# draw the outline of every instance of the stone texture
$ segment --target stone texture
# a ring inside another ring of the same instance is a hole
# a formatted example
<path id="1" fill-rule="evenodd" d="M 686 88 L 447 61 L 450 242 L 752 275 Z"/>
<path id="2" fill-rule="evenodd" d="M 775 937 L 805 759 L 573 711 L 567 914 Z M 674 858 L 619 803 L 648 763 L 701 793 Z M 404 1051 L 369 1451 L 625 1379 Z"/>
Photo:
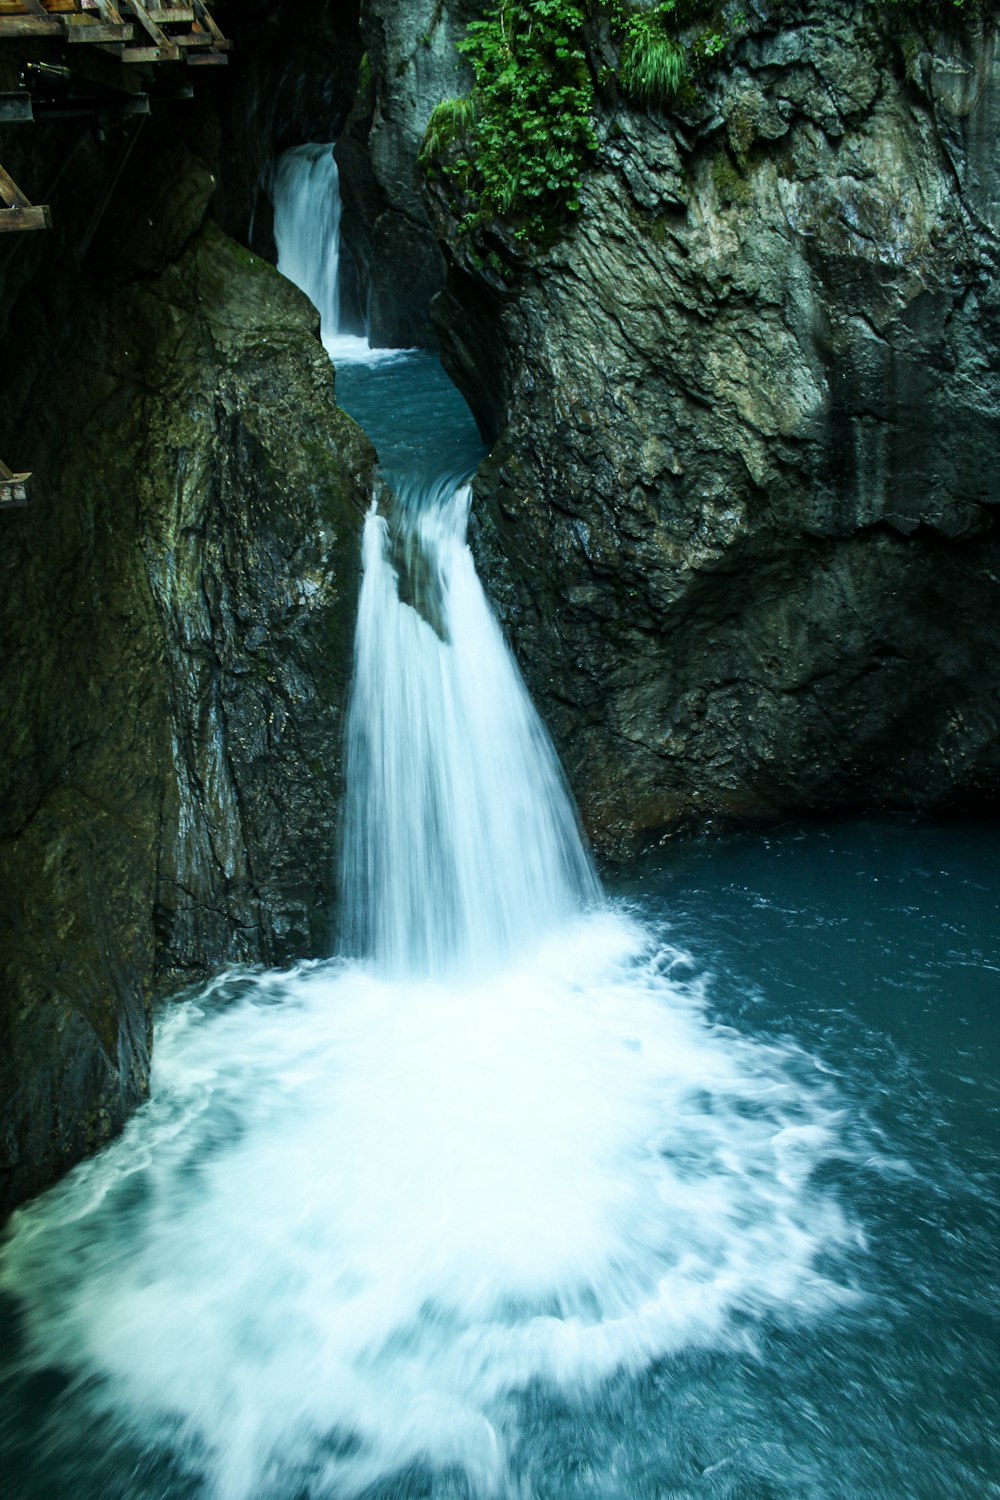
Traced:
<path id="1" fill-rule="evenodd" d="M 335 403 L 335 374 L 318 340 L 318 315 L 299 292 L 205 218 L 214 183 L 206 166 L 174 140 L 164 156 L 138 152 L 84 264 L 70 260 L 58 236 L 41 248 L 54 272 L 26 282 L 6 312 L 8 347 L 27 351 L 2 405 L 0 451 L 21 456 L 34 470 L 29 507 L 1 515 L 0 666 L 4 751 L 0 839 L 0 1214 L 114 1133 L 146 1091 L 151 998 L 212 969 L 238 962 L 276 962 L 330 952 L 337 816 L 341 787 L 341 716 L 350 666 L 361 522 L 370 491 L 373 450 Z"/>
<path id="2" fill-rule="evenodd" d="M 228 233 L 273 260 L 276 256 L 270 186 L 273 159 L 285 149 L 308 141 L 332 142 L 341 134 L 354 93 L 362 42 L 358 26 L 359 0 L 239 0 L 219 16 L 234 45 L 230 67 L 216 74 L 203 92 L 192 121 L 190 108 L 184 116 L 187 130 L 196 130 L 201 153 L 213 158 L 218 180 L 212 215 Z"/>
<path id="3" fill-rule="evenodd" d="M 853 809 L 995 807 L 1000 786 L 1000 675 L 992 648 L 1000 625 L 1000 552 L 994 527 L 1000 433 L 997 116 L 1000 57 L 995 33 L 882 30 L 876 9 L 828 1 L 762 13 L 685 119 L 631 109 L 609 86 L 599 110 L 600 162 L 586 182 L 579 225 L 531 256 L 500 231 L 463 239 L 438 188 L 429 199 L 450 258 L 449 288 L 436 302 L 446 361 L 495 444 L 476 486 L 475 546 L 527 678 L 557 741 L 589 830 L 603 852 L 622 856 L 679 828 Z"/>
<path id="4" fill-rule="evenodd" d="M 486 0 L 362 0 L 360 22 L 367 60 L 352 113 L 336 150 L 344 208 L 342 232 L 357 271 L 360 326 L 366 326 L 373 346 L 434 346 L 437 336 L 429 311 L 431 299 L 444 287 L 446 264 L 422 200 L 418 154 L 430 113 L 438 102 L 467 92 L 472 74 L 454 49 L 468 22 L 484 11 Z"/>

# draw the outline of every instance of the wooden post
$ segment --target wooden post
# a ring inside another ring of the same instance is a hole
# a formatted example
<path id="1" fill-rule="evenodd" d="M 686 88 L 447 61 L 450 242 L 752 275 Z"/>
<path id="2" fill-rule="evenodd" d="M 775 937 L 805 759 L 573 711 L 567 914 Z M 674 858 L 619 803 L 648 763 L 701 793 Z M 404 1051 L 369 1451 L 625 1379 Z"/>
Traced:
<path id="1" fill-rule="evenodd" d="M 48 206 L 34 206 L 0 164 L 0 199 L 7 207 L 0 209 L 0 232 L 51 228 L 51 214 Z"/>
<path id="2" fill-rule="evenodd" d="M 122 0 L 129 10 L 131 10 L 151 38 L 159 55 L 151 60 L 176 61 L 180 59 L 181 53 L 164 31 L 154 21 L 142 0 Z M 129 60 L 129 54 L 127 49 L 123 55 L 123 60 Z"/>
<path id="3" fill-rule="evenodd" d="M 30 473 L 14 473 L 0 460 L 0 508 L 13 508 L 24 507 L 27 503 L 26 483 L 30 477 Z"/>

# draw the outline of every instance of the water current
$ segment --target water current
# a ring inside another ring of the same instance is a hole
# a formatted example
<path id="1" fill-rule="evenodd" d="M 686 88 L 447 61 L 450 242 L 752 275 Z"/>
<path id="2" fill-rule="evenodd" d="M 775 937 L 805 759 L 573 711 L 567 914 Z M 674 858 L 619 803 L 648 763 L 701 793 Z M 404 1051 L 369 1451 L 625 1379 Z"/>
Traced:
<path id="1" fill-rule="evenodd" d="M 685 846 L 646 863 L 601 892 L 551 749 L 481 592 L 464 538 L 469 476 L 481 452 L 465 407 L 427 353 L 374 351 L 339 334 L 325 313 L 324 338 L 337 359 L 339 399 L 372 433 L 393 491 L 368 518 L 349 738 L 342 952 L 283 972 L 232 971 L 160 1012 L 150 1100 L 113 1145 L 15 1216 L 0 1251 L 0 1458 L 15 1500 L 391 1500 L 476 1496 L 515 1500 L 928 1500 L 1000 1495 L 998 1287 L 998 835 L 994 830 L 860 824 Z M 282 267 L 334 190 L 329 149 L 307 147 L 283 160 L 275 188 Z M 330 230 L 312 258 L 329 284 Z"/>

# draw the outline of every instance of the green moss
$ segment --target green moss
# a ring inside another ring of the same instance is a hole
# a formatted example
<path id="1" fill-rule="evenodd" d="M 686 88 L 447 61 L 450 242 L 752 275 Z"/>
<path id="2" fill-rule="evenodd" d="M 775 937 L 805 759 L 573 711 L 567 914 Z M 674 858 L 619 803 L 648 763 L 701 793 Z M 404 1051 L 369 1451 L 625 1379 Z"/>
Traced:
<path id="1" fill-rule="evenodd" d="M 721 205 L 745 203 L 750 198 L 750 187 L 746 177 L 738 170 L 727 151 L 722 150 L 712 159 L 711 170 L 712 182 Z"/>
<path id="2" fill-rule="evenodd" d="M 750 150 L 757 138 L 757 122 L 746 108 L 738 104 L 727 113 L 726 119 L 727 131 L 730 143 L 740 163 L 745 166 Z"/>
<path id="3" fill-rule="evenodd" d="M 230 252 L 233 259 L 241 269 L 265 277 L 277 275 L 275 267 L 269 262 L 239 243 L 233 241 Z"/>

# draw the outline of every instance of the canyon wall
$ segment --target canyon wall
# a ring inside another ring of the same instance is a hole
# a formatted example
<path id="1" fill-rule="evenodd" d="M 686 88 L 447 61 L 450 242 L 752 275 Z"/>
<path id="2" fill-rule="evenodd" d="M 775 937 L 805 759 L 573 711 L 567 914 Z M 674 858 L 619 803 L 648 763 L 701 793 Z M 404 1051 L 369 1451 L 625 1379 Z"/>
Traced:
<path id="1" fill-rule="evenodd" d="M 437 334 L 430 310 L 432 299 L 445 287 L 446 263 L 423 198 L 423 174 L 416 157 L 430 115 L 437 102 L 465 93 L 471 82 L 471 71 L 455 48 L 469 23 L 485 11 L 486 0 L 401 0 L 361 0 L 360 27 L 366 49 L 353 106 L 336 150 L 344 208 L 342 232 L 357 275 L 353 292 L 359 329 L 366 327 L 374 347 L 436 346 Z"/>
<path id="2" fill-rule="evenodd" d="M 1000 421 L 1000 173 L 994 148 L 1000 126 L 1000 58 L 995 27 L 830 1 L 759 8 L 682 111 L 636 108 L 616 89 L 607 32 L 594 40 L 599 151 L 583 182 L 580 213 L 543 247 L 523 244 L 496 220 L 471 235 L 459 231 L 447 181 L 438 175 L 427 193 L 450 264 L 448 289 L 435 302 L 445 359 L 494 444 L 476 483 L 474 537 L 479 559 L 530 686 L 554 735 L 592 838 L 606 855 L 625 856 L 681 827 L 754 823 L 792 816 L 891 809 L 993 811 L 1000 786 L 1000 676 L 993 647 L 1000 625 L 1000 549 L 995 528 Z"/>
<path id="3" fill-rule="evenodd" d="M 0 1215 L 113 1134 L 147 1091 L 152 1000 L 232 963 L 279 963 L 330 952 L 334 919 L 337 818 L 342 788 L 341 727 L 350 667 L 362 516 L 370 498 L 373 450 L 335 403 L 335 373 L 318 339 L 318 316 L 304 297 L 220 227 L 245 237 L 272 154 L 301 133 L 334 135 L 348 103 L 296 79 L 289 57 L 254 49 L 253 22 L 268 40 L 271 21 L 249 13 L 230 83 L 200 86 L 197 99 L 93 132 L 84 121 L 0 130 L 0 159 L 22 184 L 52 184 L 53 231 L 4 237 L 0 249 L 0 331 L 3 343 L 0 455 L 32 473 L 27 508 L 0 512 L 0 706 L 4 728 L 0 838 Z M 332 23 L 329 6 L 314 8 L 313 67 Z M 226 172 L 233 153 L 242 153 L 240 174 Z"/>

